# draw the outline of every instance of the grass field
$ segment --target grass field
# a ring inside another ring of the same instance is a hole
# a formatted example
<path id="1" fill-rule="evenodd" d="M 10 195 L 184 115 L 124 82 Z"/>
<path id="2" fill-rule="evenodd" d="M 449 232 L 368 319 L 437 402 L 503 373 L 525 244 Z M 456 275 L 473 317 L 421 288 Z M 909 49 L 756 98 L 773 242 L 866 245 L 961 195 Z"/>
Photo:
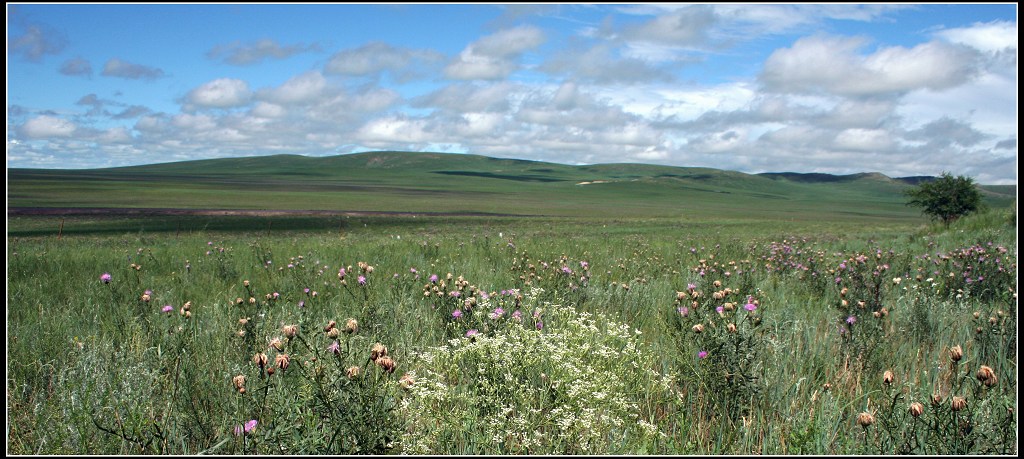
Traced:
<path id="1" fill-rule="evenodd" d="M 324 454 L 328 453 L 519 454 L 1017 454 L 1016 303 L 1017 245 L 1011 213 L 995 209 L 945 227 L 880 218 L 861 224 L 744 218 L 388 217 L 67 217 L 59 240 L 56 217 L 16 217 L 8 220 L 8 452 L 18 454 Z M 386 347 L 386 357 L 372 354 L 375 342 Z"/>

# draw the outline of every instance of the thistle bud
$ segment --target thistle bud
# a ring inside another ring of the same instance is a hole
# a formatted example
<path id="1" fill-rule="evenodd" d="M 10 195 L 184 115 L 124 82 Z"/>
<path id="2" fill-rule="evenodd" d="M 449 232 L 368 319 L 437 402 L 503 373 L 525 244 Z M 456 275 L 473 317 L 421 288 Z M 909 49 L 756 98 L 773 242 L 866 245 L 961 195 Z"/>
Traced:
<path id="1" fill-rule="evenodd" d="M 410 389 L 415 383 L 413 376 L 409 373 L 405 373 L 399 380 L 399 384 L 405 389 Z"/>
<path id="2" fill-rule="evenodd" d="M 963 397 L 957 396 L 953 396 L 951 402 L 951 409 L 954 411 L 960 411 L 966 408 L 968 402 Z"/>
<path id="3" fill-rule="evenodd" d="M 731 333 L 736 333 L 737 331 L 737 326 L 733 323 L 729 323 L 726 328 L 727 328 L 727 331 Z"/>
<path id="4" fill-rule="evenodd" d="M 249 287 L 250 286 L 250 282 L 247 280 L 243 280 L 243 284 L 245 287 Z"/>
<path id="5" fill-rule="evenodd" d="M 385 357 L 387 354 L 387 347 L 380 343 L 375 343 L 371 348 L 370 360 L 375 361 L 382 357 Z"/>
<path id="6" fill-rule="evenodd" d="M 920 417 L 923 413 L 924 407 L 922 403 L 916 402 L 912 402 L 909 406 L 908 410 L 910 415 L 915 418 Z"/>
<path id="7" fill-rule="evenodd" d="M 692 331 L 696 333 L 700 333 L 704 330 L 704 326 L 701 324 L 697 324 L 692 327 Z"/>
<path id="8" fill-rule="evenodd" d="M 972 313 L 974 319 L 979 319 L 980 317 L 980 312 L 978 311 L 976 311 Z"/>
<path id="9" fill-rule="evenodd" d="M 351 318 L 346 321 L 345 330 L 346 333 L 353 334 L 358 331 L 358 323 L 355 318 Z"/>
<path id="10" fill-rule="evenodd" d="M 883 374 L 883 383 L 887 386 L 891 385 L 894 381 L 895 377 L 894 373 L 890 370 L 886 370 Z"/>
<path id="11" fill-rule="evenodd" d="M 941 405 L 942 400 L 941 396 L 937 393 L 933 393 L 931 397 L 931 401 L 932 405 L 937 407 Z"/>
<path id="12" fill-rule="evenodd" d="M 951 347 L 949 353 L 950 360 L 955 364 L 961 360 L 963 356 L 963 352 L 960 345 L 956 345 Z"/>
<path id="13" fill-rule="evenodd" d="M 277 350 L 277 351 L 281 351 L 284 349 L 284 345 L 281 339 L 275 337 L 270 341 L 269 346 Z"/>
<path id="14" fill-rule="evenodd" d="M 356 366 L 351 366 L 346 369 L 346 374 L 349 379 L 354 379 L 358 377 L 360 375 L 361 371 L 360 367 Z"/>
<path id="15" fill-rule="evenodd" d="M 327 335 L 328 337 L 333 339 L 338 337 L 340 333 L 340 332 L 338 328 L 332 328 L 327 331 Z"/>
<path id="16" fill-rule="evenodd" d="M 232 378 L 232 382 L 236 389 L 243 389 L 246 379 L 245 375 L 238 375 Z"/>
<path id="17" fill-rule="evenodd" d="M 333 320 L 330 320 L 326 327 L 325 325 L 324 332 L 328 332 L 336 327 L 337 323 Z"/>
<path id="18" fill-rule="evenodd" d="M 991 387 L 997 384 L 998 379 L 992 368 L 983 364 L 978 371 L 976 375 L 977 379 L 981 382 L 987 387 Z"/>
<path id="19" fill-rule="evenodd" d="M 858 424 L 864 428 L 868 427 L 874 423 L 874 419 L 873 415 L 867 412 L 862 412 L 858 415 L 857 420 Z"/>
<path id="20" fill-rule="evenodd" d="M 382 356 L 375 360 L 375 363 L 388 373 L 393 373 L 395 370 L 396 364 L 394 360 L 390 357 L 385 355 L 386 356 Z"/>

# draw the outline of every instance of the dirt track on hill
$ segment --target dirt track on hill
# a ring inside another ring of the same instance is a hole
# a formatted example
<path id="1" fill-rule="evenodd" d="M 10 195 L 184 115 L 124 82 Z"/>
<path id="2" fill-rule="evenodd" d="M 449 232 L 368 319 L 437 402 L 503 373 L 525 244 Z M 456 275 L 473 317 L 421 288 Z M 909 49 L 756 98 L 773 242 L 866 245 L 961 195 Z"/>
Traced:
<path id="1" fill-rule="evenodd" d="M 452 217 L 459 216 L 504 217 L 530 217 L 534 215 L 507 214 L 479 212 L 412 212 L 390 211 L 347 211 L 325 210 L 270 210 L 248 209 L 193 209 L 171 208 L 72 208 L 28 207 L 8 207 L 7 216 L 169 216 L 253 216 L 257 217 L 280 216 L 426 216 Z"/>

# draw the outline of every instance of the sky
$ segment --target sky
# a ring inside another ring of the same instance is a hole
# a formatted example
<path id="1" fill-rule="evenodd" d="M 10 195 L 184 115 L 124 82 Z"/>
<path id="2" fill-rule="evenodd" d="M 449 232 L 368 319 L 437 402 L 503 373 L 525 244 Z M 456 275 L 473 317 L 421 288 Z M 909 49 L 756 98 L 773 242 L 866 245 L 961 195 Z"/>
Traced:
<path id="1" fill-rule="evenodd" d="M 450 152 L 571 164 L 640 163 L 733 170 L 747 173 L 780 172 L 847 174 L 876 171 L 892 177 L 950 174 L 968 176 L 983 184 L 1017 184 L 1017 3 L 966 4 L 733 4 L 558 4 L 7 4 L 7 168 L 101 168 L 199 159 L 282 154 L 324 156 L 382 150 Z"/>

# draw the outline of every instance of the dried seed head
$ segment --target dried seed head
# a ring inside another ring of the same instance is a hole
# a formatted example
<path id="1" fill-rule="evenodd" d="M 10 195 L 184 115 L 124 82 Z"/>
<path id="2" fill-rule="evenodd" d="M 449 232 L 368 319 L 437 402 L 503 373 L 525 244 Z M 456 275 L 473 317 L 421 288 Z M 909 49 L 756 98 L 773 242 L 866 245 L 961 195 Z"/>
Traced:
<path id="1" fill-rule="evenodd" d="M 974 319 L 979 319 L 980 317 L 980 313 L 979 311 L 975 311 L 972 315 L 973 315 Z"/>
<path id="2" fill-rule="evenodd" d="M 833 386 L 829 383 L 827 382 L 823 384 L 823 390 L 827 391 L 831 389 L 832 387 Z"/>
<path id="3" fill-rule="evenodd" d="M 848 292 L 848 288 L 844 287 L 843 287 L 840 292 L 841 297 L 842 296 L 846 296 L 846 295 Z"/>
<path id="4" fill-rule="evenodd" d="M 915 418 L 920 417 L 923 413 L 924 407 L 922 403 L 916 402 L 912 402 L 909 406 L 908 410 L 911 416 Z"/>
<path id="5" fill-rule="evenodd" d="M 995 325 L 998 323 L 998 319 L 994 316 L 990 316 L 989 321 L 990 325 Z"/>
<path id="6" fill-rule="evenodd" d="M 986 387 L 991 387 L 997 384 L 998 379 L 992 368 L 983 364 L 979 369 L 976 375 L 977 379 L 983 383 Z"/>
<path id="7" fill-rule="evenodd" d="M 933 393 L 931 397 L 931 401 L 932 405 L 937 407 L 941 405 L 942 400 L 941 396 L 937 393 Z"/>
<path id="8" fill-rule="evenodd" d="M 963 351 L 960 345 L 956 345 L 951 347 L 949 353 L 950 360 L 954 363 L 958 362 L 962 359 L 963 355 Z"/>
<path id="9" fill-rule="evenodd" d="M 951 409 L 954 411 L 960 411 L 967 407 L 967 402 L 965 398 L 958 396 L 953 396 L 951 402 Z"/>
<path id="10" fill-rule="evenodd" d="M 405 389 L 410 389 L 415 383 L 413 376 L 409 373 L 405 373 L 399 380 L 399 384 Z"/>
<path id="11" fill-rule="evenodd" d="M 336 328 L 337 324 L 335 320 L 330 320 L 327 325 L 324 329 L 325 332 L 328 332 L 333 329 Z"/>
<path id="12" fill-rule="evenodd" d="M 883 374 L 883 382 L 886 386 L 890 385 L 894 382 L 895 378 L 895 377 L 894 373 L 890 370 L 886 370 Z"/>
<path id="13" fill-rule="evenodd" d="M 382 357 L 387 356 L 387 347 L 380 343 L 375 343 L 371 348 L 370 360 L 375 361 Z"/>
<path id="14" fill-rule="evenodd" d="M 337 328 L 331 328 L 327 333 L 328 337 L 333 339 L 338 337 L 340 333 L 339 329 Z"/>
<path id="15" fill-rule="evenodd" d="M 275 337 L 270 341 L 269 346 L 277 350 L 278 351 L 282 351 L 284 348 L 284 344 L 280 338 Z"/>
<path id="16" fill-rule="evenodd" d="M 701 324 L 697 324 L 692 327 L 692 331 L 696 333 L 700 333 L 704 330 L 704 326 Z"/>
<path id="17" fill-rule="evenodd" d="M 249 287 L 250 286 L 250 282 L 247 280 L 243 280 L 243 284 L 245 287 Z"/>
<path id="18" fill-rule="evenodd" d="M 248 318 L 240 318 L 238 322 L 240 324 L 238 325 L 244 326 L 248 323 L 250 319 Z"/>
<path id="19" fill-rule="evenodd" d="M 392 374 L 395 370 L 396 364 L 394 360 L 390 357 L 385 355 L 378 358 L 375 362 L 380 367 L 385 371 Z"/>
<path id="20" fill-rule="evenodd" d="M 297 325 L 286 325 L 282 327 L 282 332 L 286 337 L 290 339 L 295 337 L 299 333 L 299 329 Z"/>
<path id="21" fill-rule="evenodd" d="M 865 428 L 866 428 L 874 423 L 874 419 L 873 415 L 867 412 L 862 412 L 858 415 L 857 420 L 858 424 Z"/>
<path id="22" fill-rule="evenodd" d="M 358 366 L 351 366 L 346 369 L 346 374 L 349 379 L 354 379 L 359 376 L 361 372 L 361 368 Z"/>
<path id="23" fill-rule="evenodd" d="M 253 358 L 254 363 L 262 369 L 267 366 L 268 361 L 268 356 L 264 353 L 256 353 Z"/>
<path id="24" fill-rule="evenodd" d="M 282 370 L 286 370 L 290 363 L 290 356 L 286 354 L 278 354 L 275 358 L 274 365 Z"/>
<path id="25" fill-rule="evenodd" d="M 727 331 L 731 333 L 736 333 L 737 331 L 737 326 L 733 323 L 729 323 L 726 328 L 727 328 Z"/>
<path id="26" fill-rule="evenodd" d="M 677 296 L 676 301 L 680 301 L 678 302 L 684 301 L 687 297 L 686 292 L 678 291 L 677 292 Z"/>
<path id="27" fill-rule="evenodd" d="M 232 378 L 232 382 L 236 389 L 243 389 L 246 381 L 246 377 L 247 376 L 239 374 Z"/>
<path id="28" fill-rule="evenodd" d="M 355 334 L 358 330 L 358 322 L 353 318 L 349 318 L 346 322 L 345 328 L 345 332 L 351 334 Z"/>

